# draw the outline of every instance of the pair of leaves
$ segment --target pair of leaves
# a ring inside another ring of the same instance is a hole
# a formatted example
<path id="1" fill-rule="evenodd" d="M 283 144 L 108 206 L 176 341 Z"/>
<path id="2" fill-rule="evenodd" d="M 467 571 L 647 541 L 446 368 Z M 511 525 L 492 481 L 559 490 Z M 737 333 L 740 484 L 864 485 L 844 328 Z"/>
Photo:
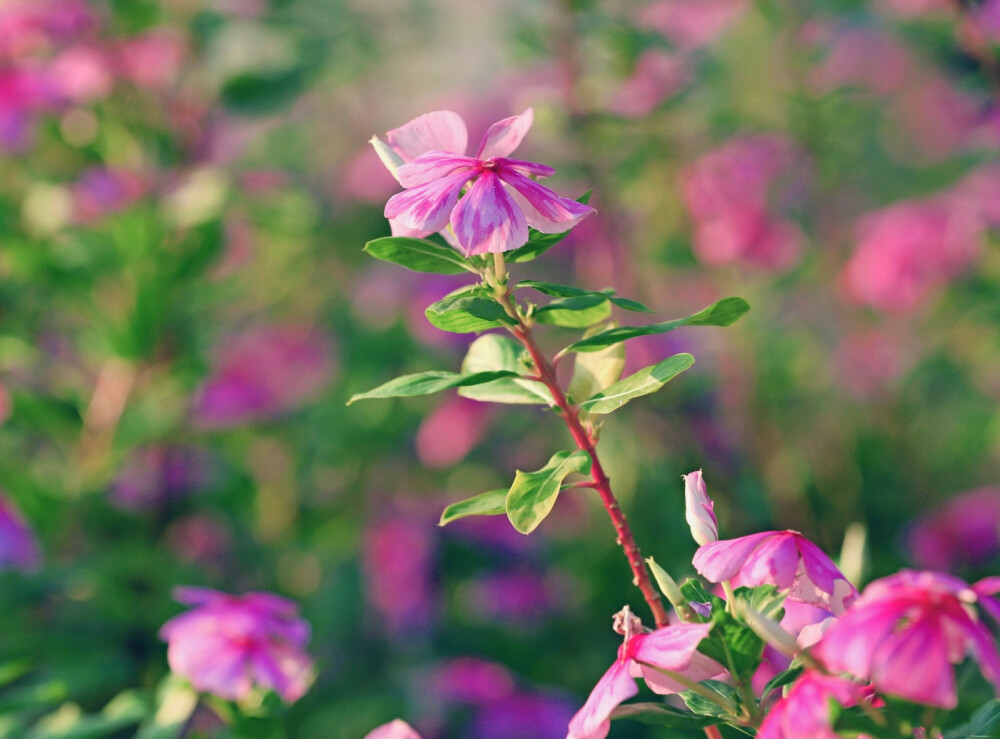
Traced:
<path id="1" fill-rule="evenodd" d="M 612 304 L 627 310 L 652 313 L 650 309 L 636 301 L 615 296 L 613 289 L 594 291 L 572 286 L 532 280 L 524 280 L 517 284 L 513 289 L 530 288 L 558 299 L 536 309 L 533 315 L 537 322 L 571 328 L 586 328 L 610 317 Z"/>
<path id="2" fill-rule="evenodd" d="M 515 529 L 524 534 L 529 534 L 546 518 L 553 508 L 566 477 L 571 473 L 588 474 L 591 467 L 591 457 L 585 452 L 579 450 L 572 452 L 562 451 L 555 454 L 543 468 L 532 472 L 517 471 L 514 482 L 508 490 L 493 490 L 448 506 L 442 514 L 439 524 L 443 526 L 457 519 L 473 515 L 497 515 L 506 512 Z"/>
<path id="3" fill-rule="evenodd" d="M 491 332 L 480 337 L 471 344 L 462 365 L 462 374 L 474 374 L 493 371 L 507 371 L 519 376 L 528 367 L 522 360 L 524 352 L 521 346 L 511 338 Z M 461 387 L 458 391 L 461 396 L 480 401 L 513 404 L 553 404 L 552 396 L 543 383 L 518 376 L 500 379 L 488 383 Z"/>
<path id="4" fill-rule="evenodd" d="M 645 368 L 612 384 L 603 391 L 582 402 L 579 407 L 584 411 L 593 414 L 605 414 L 615 411 L 633 399 L 658 391 L 670 380 L 694 364 L 694 358 L 691 354 L 681 353 L 668 358 L 654 365 Z"/>

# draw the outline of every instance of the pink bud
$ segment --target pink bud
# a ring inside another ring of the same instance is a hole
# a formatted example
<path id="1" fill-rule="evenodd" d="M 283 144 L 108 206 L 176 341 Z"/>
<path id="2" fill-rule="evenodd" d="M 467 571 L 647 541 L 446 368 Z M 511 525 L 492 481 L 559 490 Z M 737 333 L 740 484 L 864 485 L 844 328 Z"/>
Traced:
<path id="1" fill-rule="evenodd" d="M 686 519 L 694 539 L 700 546 L 718 541 L 718 527 L 716 517 L 714 513 L 714 504 L 707 494 L 701 470 L 683 476 L 685 488 Z"/>

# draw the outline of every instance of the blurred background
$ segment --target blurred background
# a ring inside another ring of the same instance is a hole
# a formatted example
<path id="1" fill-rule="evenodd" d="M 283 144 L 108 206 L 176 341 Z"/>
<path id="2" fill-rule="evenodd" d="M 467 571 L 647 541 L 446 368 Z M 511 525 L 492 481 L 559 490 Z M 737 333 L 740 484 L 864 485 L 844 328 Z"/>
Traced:
<path id="1" fill-rule="evenodd" d="M 836 558 L 852 530 L 844 568 L 858 585 L 905 565 L 951 571 L 970 578 L 997 572 L 1000 530 L 1000 1 L 950 0 L 592 0 L 5 0 L 0 5 L 0 410 L 0 737 L 133 736 L 135 725 L 71 733 L 126 688 L 150 696 L 168 670 L 158 628 L 181 609 L 169 596 L 174 585 L 273 591 L 297 600 L 312 626 L 317 682 L 266 736 L 348 739 L 401 715 L 430 739 L 556 739 L 616 652 L 609 617 L 626 603 L 645 613 L 603 510 L 588 491 L 562 496 L 554 514 L 529 538 L 496 516 L 435 525 L 444 505 L 509 483 L 515 469 L 536 469 L 570 441 L 556 417 L 534 407 L 485 405 L 453 395 L 345 406 L 348 397 L 404 372 L 457 368 L 473 335 L 443 334 L 425 322 L 423 308 L 468 280 L 412 273 L 368 258 L 360 248 L 389 232 L 381 208 L 398 186 L 365 142 L 431 109 L 458 111 L 476 142 L 490 123 L 533 106 L 536 122 L 517 156 L 556 167 L 550 186 L 573 198 L 591 189 L 597 212 L 540 261 L 512 268 L 513 276 L 618 290 L 673 319 L 728 295 L 744 296 L 754 309 L 731 329 L 688 329 L 629 343 L 627 373 L 681 350 L 696 355 L 697 365 L 659 393 L 614 415 L 602 433 L 602 454 L 640 546 L 679 579 L 693 574 L 680 475 L 702 468 L 726 538 L 769 528 L 797 528 Z M 681 735 L 632 723 L 612 728 L 612 738 Z M 573 338 L 553 328 L 546 345 L 555 350 Z M 207 715 L 191 728 L 222 737 Z"/>

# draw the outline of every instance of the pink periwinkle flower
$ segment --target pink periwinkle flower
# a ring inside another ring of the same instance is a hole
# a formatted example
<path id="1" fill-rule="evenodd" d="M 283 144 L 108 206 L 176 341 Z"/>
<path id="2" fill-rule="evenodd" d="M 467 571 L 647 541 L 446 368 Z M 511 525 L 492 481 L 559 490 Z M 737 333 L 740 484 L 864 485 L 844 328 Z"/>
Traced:
<path id="1" fill-rule="evenodd" d="M 859 87 L 869 89 L 878 94 L 888 94 L 904 84 L 911 69 L 909 54 L 905 46 L 893 36 L 883 31 L 863 28 L 850 28 L 834 35 L 829 44 L 829 52 L 823 62 L 811 72 L 810 80 L 818 91 L 825 93 L 844 86 Z"/>
<path id="2" fill-rule="evenodd" d="M 459 397 L 446 400 L 422 421 L 416 437 L 416 448 L 418 457 L 424 466 L 434 468 L 447 468 L 461 460 L 482 440 L 490 415 L 489 405 Z"/>
<path id="3" fill-rule="evenodd" d="M 675 45 L 685 51 L 708 45 L 718 37 L 745 12 L 749 4 L 746 0 L 661 0 L 650 4 L 641 11 L 639 18 L 641 24 L 654 29 Z"/>
<path id="4" fill-rule="evenodd" d="M 477 704 L 501 700 L 512 693 L 515 685 L 513 676 L 507 668 L 497 663 L 472 657 L 461 657 L 449 661 L 439 666 L 431 677 L 432 691 L 442 701 L 472 704 Z"/>
<path id="5" fill-rule="evenodd" d="M 82 43 L 70 47 L 61 52 L 48 67 L 47 73 L 52 87 L 60 96 L 73 103 L 91 102 L 109 96 L 114 83 L 113 61 L 106 49 L 90 44 Z"/>
<path id="6" fill-rule="evenodd" d="M 121 76 L 140 87 L 155 90 L 167 89 L 176 81 L 186 52 L 186 45 L 182 36 L 176 31 L 166 28 L 152 30 L 141 35 L 124 40 L 117 47 L 117 68 Z"/>
<path id="7" fill-rule="evenodd" d="M 830 670 L 847 673 L 872 683 L 876 690 L 918 703 L 952 709 L 958 703 L 953 665 L 959 663 L 969 654 L 978 662 L 984 676 L 996 686 L 1000 686 L 1000 658 L 993 638 L 974 610 L 980 595 L 959 578 L 933 572 L 905 570 L 869 584 L 854 606 L 829 627 L 813 652 Z"/>
<path id="8" fill-rule="evenodd" d="M 5 495 L 0 495 L 0 570 L 14 569 L 27 572 L 35 569 L 41 564 L 41 553 L 34 534 L 14 504 Z"/>
<path id="9" fill-rule="evenodd" d="M 647 115 L 663 102 L 676 94 L 690 82 L 692 76 L 689 62 L 684 57 L 657 49 L 652 49 L 645 52 L 639 57 L 632 75 L 621 84 L 605 106 L 609 112 L 627 117 L 638 118 Z"/>
<path id="10" fill-rule="evenodd" d="M 839 735 L 831 728 L 831 701 L 835 701 L 846 708 L 856 704 L 864 697 L 864 687 L 840 677 L 825 675 L 817 671 L 807 671 L 796 681 L 787 694 L 771 708 L 760 727 L 757 739 L 836 739 Z"/>
<path id="11" fill-rule="evenodd" d="M 377 521 L 365 534 L 363 542 L 363 559 L 365 574 L 365 588 L 367 600 L 383 620 L 385 629 L 392 635 L 419 633 L 430 625 L 434 612 L 434 595 L 433 572 L 434 539 L 429 524 L 415 517 L 393 516 Z"/>
<path id="12" fill-rule="evenodd" d="M 230 427 L 270 418 L 292 410 L 320 392 L 328 381 L 333 369 L 331 342 L 324 336 L 302 326 L 263 325 L 254 327 L 226 340 L 220 345 L 211 375 L 200 390 L 196 403 L 195 412 L 202 426 L 214 428 Z"/>
<path id="13" fill-rule="evenodd" d="M 269 593 L 257 592 L 236 596 L 203 588 L 181 587 L 174 591 L 175 600 L 194 608 L 168 621 L 160 631 L 161 638 L 168 642 L 168 661 L 173 672 L 189 679 L 196 690 L 211 693 L 228 700 L 240 700 L 248 696 L 255 687 L 274 690 L 286 703 L 294 702 L 304 694 L 312 681 L 314 663 L 303 650 L 310 637 L 310 626 L 298 616 L 298 606 L 291 601 Z"/>
<path id="14" fill-rule="evenodd" d="M 544 165 L 509 158 L 533 124 L 533 112 L 529 107 L 524 113 L 501 120 L 489 127 L 474 157 L 465 156 L 468 132 L 461 117 L 450 111 L 438 111 L 424 115 L 388 133 L 388 144 L 405 161 L 394 174 L 406 190 L 390 198 L 385 207 L 385 216 L 407 228 L 425 234 L 443 230 L 450 224 L 460 250 L 469 255 L 512 250 L 528 242 L 528 225 L 546 233 L 560 233 L 569 229 L 595 210 L 570 199 L 561 197 L 531 178 L 552 176 L 556 170 Z"/>
<path id="15" fill-rule="evenodd" d="M 931 296 L 934 291 L 961 272 L 978 254 L 982 230 L 982 221 L 972 209 L 962 207 L 953 198 L 938 197 L 928 199 L 899 202 L 863 217 L 856 227 L 858 244 L 843 273 L 843 280 L 848 298 L 854 302 L 892 313 L 911 313 Z"/>
<path id="16" fill-rule="evenodd" d="M 721 665 L 696 651 L 697 646 L 709 633 L 712 624 L 681 624 L 664 627 L 652 632 L 646 632 L 626 608 L 616 618 L 616 625 L 624 634 L 624 641 L 618 651 L 618 657 L 594 688 L 584 705 L 570 721 L 567 739 L 603 739 L 610 730 L 610 714 L 621 703 L 637 694 L 639 690 L 634 679 L 642 677 L 655 693 L 668 694 L 683 691 L 684 687 L 655 669 L 659 668 L 682 674 L 687 678 L 697 682 L 717 676 L 724 671 Z"/>
<path id="17" fill-rule="evenodd" d="M 981 566 L 1000 553 L 1000 487 L 985 487 L 966 492 L 950 498 L 939 508 L 920 517 L 913 522 L 906 535 L 906 550 L 915 564 L 922 567 L 945 571 L 961 565 Z"/>
<path id="18" fill-rule="evenodd" d="M 718 540 L 718 525 L 714 511 L 714 503 L 708 496 L 701 469 L 683 476 L 685 484 L 685 516 L 691 531 L 692 537 L 699 545 L 704 545 Z"/>
<path id="19" fill-rule="evenodd" d="M 693 558 L 693 564 L 698 572 L 712 582 L 720 583 L 728 580 L 735 586 L 754 586 L 771 584 L 786 592 L 789 599 L 817 606 L 840 614 L 857 596 L 856 589 L 819 547 L 797 532 L 787 530 L 756 533 L 736 539 L 711 542 L 700 547 Z"/>
<path id="20" fill-rule="evenodd" d="M 364 739 L 421 739 L 420 735 L 408 724 L 399 718 L 374 729 L 366 735 Z"/>
<path id="21" fill-rule="evenodd" d="M 766 269 L 777 270 L 789 267 L 798 257 L 804 238 L 798 226 L 778 214 L 769 202 L 769 194 L 776 189 L 777 182 L 790 173 L 797 158 L 791 142 L 777 135 L 747 135 L 736 137 L 703 156 L 683 171 L 681 178 L 683 200 L 694 222 L 694 248 L 696 256 L 705 264 L 718 265 L 736 262 L 749 264 Z"/>

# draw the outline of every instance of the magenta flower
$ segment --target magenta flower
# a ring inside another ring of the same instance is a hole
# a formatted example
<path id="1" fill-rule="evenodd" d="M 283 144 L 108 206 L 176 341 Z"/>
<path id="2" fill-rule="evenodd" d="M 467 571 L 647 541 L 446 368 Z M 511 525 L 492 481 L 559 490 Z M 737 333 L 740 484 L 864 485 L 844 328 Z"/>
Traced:
<path id="1" fill-rule="evenodd" d="M 701 469 L 683 476 L 685 483 L 685 514 L 693 539 L 701 546 L 718 540 L 718 526 L 714 511 L 714 503 L 708 496 Z"/>
<path id="2" fill-rule="evenodd" d="M 711 678 L 723 672 L 723 667 L 711 659 L 697 652 L 697 646 L 709 633 L 712 624 L 683 624 L 668 626 L 652 632 L 640 633 L 633 617 L 626 612 L 624 619 L 624 641 L 618 652 L 617 659 L 598 682 L 585 703 L 570 722 L 567 739 L 603 739 L 610 729 L 610 713 L 621 703 L 639 693 L 634 679 L 642 676 L 653 691 L 660 694 L 679 692 L 687 688 L 654 669 L 658 668 L 676 672 L 695 682 Z"/>
<path id="3" fill-rule="evenodd" d="M 528 225 L 546 233 L 561 233 L 571 228 L 594 210 L 573 200 L 561 197 L 531 178 L 552 176 L 556 170 L 543 165 L 509 158 L 533 124 L 533 111 L 529 108 L 524 113 L 501 120 L 489 127 L 474 157 L 465 156 L 468 132 L 461 117 L 450 111 L 439 111 L 423 115 L 388 134 L 389 145 L 405 161 L 394 174 L 406 190 L 390 198 L 385 207 L 385 217 L 410 229 L 427 233 L 444 230 L 450 224 L 460 250 L 469 255 L 512 250 L 528 242 Z"/>
<path id="4" fill-rule="evenodd" d="M 943 571 L 952 569 L 959 565 L 982 566 L 1000 553 L 1000 487 L 985 487 L 972 490 L 950 498 L 939 508 L 919 517 L 910 527 L 906 537 L 906 551 L 913 562 L 919 566 Z"/>
<path id="5" fill-rule="evenodd" d="M 41 561 L 41 554 L 34 534 L 12 502 L 4 496 L 0 495 L 0 570 L 14 569 L 22 571 L 30 571 L 37 568 Z"/>
<path id="6" fill-rule="evenodd" d="M 978 618 L 974 606 L 980 596 L 963 581 L 952 576 L 924 571 L 904 571 L 871 583 L 853 607 L 828 628 L 813 652 L 830 670 L 847 673 L 871 682 L 877 690 L 915 702 L 945 708 L 954 708 L 957 703 L 955 676 L 951 665 L 960 663 L 968 653 L 978 662 L 985 677 L 996 686 L 1000 686 L 1000 656 L 990 632 Z"/>
<path id="7" fill-rule="evenodd" d="M 786 592 L 789 599 L 826 608 L 836 614 L 842 612 L 857 596 L 857 591 L 827 556 L 813 543 L 797 532 L 789 530 L 757 533 L 736 539 L 711 542 L 700 547 L 693 558 L 693 563 L 697 571 L 712 582 L 730 581 L 735 586 L 752 586 L 771 584 Z"/>
<path id="8" fill-rule="evenodd" d="M 396 719 L 374 729 L 366 735 L 364 739 L 421 739 L 420 735 L 408 724 L 400 719 Z"/>
<path id="9" fill-rule="evenodd" d="M 765 718 L 757 735 L 759 739 L 832 739 L 839 737 L 831 727 L 831 701 L 835 701 L 846 707 L 854 705 L 863 698 L 864 687 L 839 677 L 825 675 L 816 671 L 807 671 L 795 683 L 786 695 L 773 706 Z"/>
<path id="10" fill-rule="evenodd" d="M 273 690 L 287 703 L 297 701 L 306 691 L 312 680 L 313 662 L 303 650 L 310 636 L 310 626 L 298 616 L 298 607 L 290 601 L 268 593 L 256 592 L 235 596 L 203 588 L 182 587 L 175 590 L 174 599 L 195 608 L 168 621 L 160 631 L 161 638 L 168 642 L 168 662 L 173 672 L 189 679 L 195 689 L 231 700 L 242 700 L 256 687 Z"/>

